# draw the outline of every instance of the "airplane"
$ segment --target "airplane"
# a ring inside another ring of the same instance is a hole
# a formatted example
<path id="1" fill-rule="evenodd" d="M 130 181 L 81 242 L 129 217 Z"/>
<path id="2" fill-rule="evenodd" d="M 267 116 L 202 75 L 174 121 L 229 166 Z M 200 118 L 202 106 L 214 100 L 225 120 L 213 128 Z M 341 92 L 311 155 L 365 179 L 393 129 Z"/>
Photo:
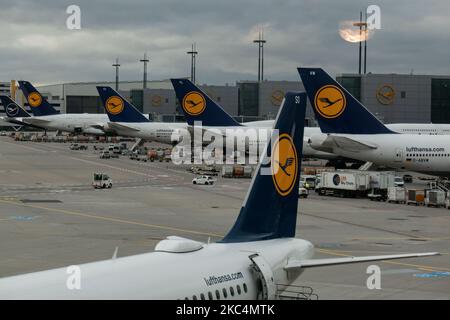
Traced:
<path id="1" fill-rule="evenodd" d="M 237 131 L 234 134 L 237 140 L 244 141 L 248 143 L 246 150 L 256 150 L 249 147 L 252 145 L 258 147 L 266 142 L 250 138 L 246 131 L 247 128 L 268 130 L 273 127 L 274 120 L 264 120 L 239 123 L 203 91 L 189 80 L 184 78 L 178 79 L 171 79 L 178 100 L 182 110 L 189 125 L 193 126 L 195 121 L 201 121 L 202 126 L 206 129 L 216 128 L 225 134 L 225 129 L 233 129 Z M 358 159 L 343 157 L 339 155 L 314 149 L 308 144 L 308 137 L 320 135 L 321 133 L 320 127 L 305 127 L 305 142 L 303 148 L 305 158 L 316 158 L 329 160 L 329 164 L 338 167 L 345 167 L 346 160 L 351 162 Z M 450 134 L 450 124 L 426 124 L 404 123 L 395 123 L 385 125 L 391 130 L 399 133 L 420 134 L 431 134 L 435 135 L 444 134 Z M 195 104 L 196 112 L 192 112 L 193 104 Z M 333 103 L 330 100 L 329 104 Z"/>
<path id="2" fill-rule="evenodd" d="M 72 269 L 61 268 L 8 277 L 0 279 L 0 299 L 170 299 L 203 300 L 262 299 L 275 299 L 277 295 L 277 284 L 291 284 L 308 268 L 372 261 L 431 256 L 440 254 L 435 252 L 352 257 L 324 258 L 313 259 L 314 245 L 306 240 L 295 238 L 298 203 L 298 191 L 303 141 L 306 100 L 306 93 L 287 92 L 274 125 L 274 136 L 268 144 L 253 178 L 236 221 L 224 238 L 214 243 L 204 243 L 179 237 L 168 237 L 157 244 L 154 252 L 118 258 L 114 254 L 113 259 L 78 265 L 78 288 L 68 287 Z M 279 170 L 281 162 L 285 170 Z"/>
<path id="3" fill-rule="evenodd" d="M 321 68 L 299 68 L 298 70 L 321 130 L 323 134 L 313 135 L 309 138 L 309 143 L 312 148 L 350 158 L 398 169 L 411 171 L 443 177 L 450 177 L 450 141 L 446 135 L 423 135 L 394 132 L 390 127 L 383 124 L 343 87 Z M 327 98 L 336 103 L 330 104 L 325 100 Z"/>
<path id="4" fill-rule="evenodd" d="M 80 114 L 60 114 L 39 92 L 30 82 L 24 81 L 19 81 L 19 85 L 27 100 L 34 116 L 32 117 L 22 118 L 22 121 L 27 124 L 38 126 L 50 130 L 56 130 L 74 133 L 78 133 L 98 135 L 113 134 L 110 132 L 105 132 L 103 129 L 104 124 L 108 123 L 108 118 L 106 114 L 90 114 L 86 113 Z"/>
<path id="5" fill-rule="evenodd" d="M 183 78 L 175 79 L 170 79 L 174 88 L 177 98 L 187 122 L 190 126 L 194 126 L 195 122 L 200 123 L 205 130 L 212 129 L 219 130 L 225 136 L 230 136 L 227 132 L 231 132 L 231 136 L 238 141 L 238 144 L 245 145 L 245 149 L 249 153 L 263 149 L 267 141 L 267 132 L 271 130 L 274 124 L 274 120 L 264 120 L 239 123 L 218 104 L 203 91 L 188 79 Z M 306 157 L 312 157 L 324 159 L 337 159 L 336 155 L 315 150 L 309 146 L 306 138 L 303 148 L 303 155 Z M 309 136 L 310 131 L 320 133 L 320 128 L 311 128 L 305 127 L 305 137 Z M 252 136 L 248 132 L 256 132 L 257 134 Z M 259 137 L 260 129 L 263 136 Z"/>
<path id="6" fill-rule="evenodd" d="M 110 87 L 104 86 L 96 86 L 108 117 L 108 120 L 104 126 L 104 131 L 114 131 L 119 135 L 140 138 L 149 141 L 155 141 L 163 143 L 172 144 L 178 143 L 181 135 L 181 130 L 187 130 L 187 123 L 176 123 L 152 122 L 116 91 Z"/>

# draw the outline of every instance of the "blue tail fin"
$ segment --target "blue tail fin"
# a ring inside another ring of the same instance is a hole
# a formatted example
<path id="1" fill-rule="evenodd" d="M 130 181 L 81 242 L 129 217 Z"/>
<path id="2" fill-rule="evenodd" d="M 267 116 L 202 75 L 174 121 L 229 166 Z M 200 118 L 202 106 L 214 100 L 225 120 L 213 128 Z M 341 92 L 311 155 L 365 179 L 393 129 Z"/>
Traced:
<path id="1" fill-rule="evenodd" d="M 306 108 L 306 93 L 287 92 L 274 125 L 274 129 L 278 129 L 278 136 L 275 131 L 258 166 L 238 217 L 233 227 L 221 242 L 244 242 L 291 237 L 295 236 L 298 203 L 299 181 L 303 142 L 305 112 Z"/>
<path id="2" fill-rule="evenodd" d="M 10 98 L 10 97 L 4 95 L 0 95 L 0 100 L 2 104 L 4 107 L 6 115 L 10 118 L 19 117 L 30 117 L 30 114 L 27 112 Z"/>
<path id="3" fill-rule="evenodd" d="M 104 107 L 109 118 L 113 122 L 133 122 L 137 123 L 144 122 L 149 122 L 149 120 L 137 109 L 130 103 L 125 99 L 116 91 L 110 87 L 97 86 L 98 91 Z"/>
<path id="4" fill-rule="evenodd" d="M 44 116 L 57 114 L 59 113 L 38 91 L 30 82 L 26 81 L 19 81 L 20 88 L 27 99 L 29 105 L 30 105 L 32 112 L 34 116 Z"/>
<path id="5" fill-rule="evenodd" d="M 171 79 L 176 95 L 187 122 L 189 125 L 193 125 L 195 121 L 202 121 L 203 126 L 238 126 L 242 125 L 235 120 L 205 93 L 189 80 L 185 79 Z"/>
<path id="6" fill-rule="evenodd" d="M 327 133 L 358 134 L 377 134 L 394 133 L 386 127 L 356 99 L 335 80 L 321 68 L 298 68 L 299 73 L 322 132 Z"/>

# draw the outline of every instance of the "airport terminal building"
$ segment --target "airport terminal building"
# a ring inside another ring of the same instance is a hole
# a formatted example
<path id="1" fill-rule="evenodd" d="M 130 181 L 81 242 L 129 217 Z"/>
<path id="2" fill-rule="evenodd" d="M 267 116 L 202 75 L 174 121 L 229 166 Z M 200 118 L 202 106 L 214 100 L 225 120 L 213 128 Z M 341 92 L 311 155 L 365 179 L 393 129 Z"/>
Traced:
<path id="1" fill-rule="evenodd" d="M 338 81 L 384 123 L 450 123 L 450 76 L 417 75 L 405 74 L 341 74 L 336 77 Z M 233 85 L 200 85 L 200 88 L 221 105 L 227 112 L 236 117 L 238 121 L 250 121 L 262 119 L 273 119 L 276 115 L 285 92 L 303 90 L 303 86 L 300 81 L 264 81 L 259 83 L 255 81 L 240 81 Z M 143 89 L 143 81 L 119 82 L 119 92 L 127 98 L 142 112 L 148 114 L 156 121 L 183 121 L 182 113 L 170 80 L 147 81 L 147 88 Z M 104 113 L 96 88 L 97 85 L 116 87 L 114 82 L 87 82 L 85 83 L 68 83 L 42 86 L 38 87 L 42 94 L 59 110 L 64 113 Z M 16 90 L 16 101 L 29 108 L 20 90 Z M 307 117 L 311 126 L 313 117 L 312 109 L 308 106 Z M 9 90 L 9 82 L 4 82 L 4 87 Z"/>

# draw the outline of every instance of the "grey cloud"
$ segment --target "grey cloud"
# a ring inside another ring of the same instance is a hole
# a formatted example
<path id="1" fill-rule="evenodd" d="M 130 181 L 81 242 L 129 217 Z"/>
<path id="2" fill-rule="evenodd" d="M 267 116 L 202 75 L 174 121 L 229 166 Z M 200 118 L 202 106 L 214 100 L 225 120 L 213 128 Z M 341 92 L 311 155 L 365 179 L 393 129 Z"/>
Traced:
<path id="1" fill-rule="evenodd" d="M 159 0 L 111 1 L 43 1 L 19 0 L 3 4 L 0 13 L 0 27 L 3 33 L 0 45 L 0 80 L 23 78 L 42 83 L 53 83 L 68 81 L 112 80 L 114 75 L 112 64 L 116 56 L 120 58 L 122 80 L 141 79 L 142 66 L 138 61 L 146 50 L 150 56 L 150 80 L 189 75 L 189 60 L 186 53 L 192 42 L 196 42 L 199 50 L 197 79 L 201 82 L 219 84 L 257 78 L 257 46 L 252 43 L 257 25 L 265 25 L 265 35 L 268 42 L 265 48 L 265 77 L 274 80 L 299 80 L 295 67 L 302 65 L 324 66 L 331 74 L 357 71 L 357 45 L 344 42 L 338 35 L 339 21 L 355 19 L 368 4 L 377 4 L 381 7 L 382 27 L 368 43 L 368 70 L 373 72 L 408 73 L 413 68 L 415 73 L 450 74 L 448 55 L 450 48 L 450 22 L 447 16 L 450 6 L 447 0 L 417 1 L 362 1 L 358 4 L 349 0 L 335 1 L 291 0 L 269 1 L 264 0 L 224 1 L 193 0 L 189 1 Z M 65 28 L 66 9 L 69 4 L 78 4 L 82 11 L 82 31 L 70 31 Z"/>

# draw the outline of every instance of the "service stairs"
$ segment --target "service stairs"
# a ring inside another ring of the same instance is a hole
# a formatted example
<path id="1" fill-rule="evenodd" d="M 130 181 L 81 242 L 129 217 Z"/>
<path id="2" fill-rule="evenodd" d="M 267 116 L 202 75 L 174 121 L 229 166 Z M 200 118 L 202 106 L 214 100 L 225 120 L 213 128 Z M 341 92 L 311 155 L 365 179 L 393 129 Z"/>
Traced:
<path id="1" fill-rule="evenodd" d="M 143 146 L 145 142 L 145 140 L 141 138 L 138 138 L 135 143 L 131 148 L 130 150 L 133 152 L 139 147 Z"/>
<path id="2" fill-rule="evenodd" d="M 450 181 L 446 180 L 437 180 L 436 183 L 436 188 L 441 190 L 447 193 L 450 189 Z"/>
<path id="3" fill-rule="evenodd" d="M 314 291 L 311 287 L 305 286 L 292 285 L 282 284 L 277 284 L 276 299 L 283 300 L 318 300 L 318 295 L 314 293 Z"/>
<path id="4" fill-rule="evenodd" d="M 368 161 L 368 162 L 365 163 L 359 167 L 359 170 L 363 171 L 367 171 L 374 168 L 375 167 L 373 162 Z"/>

